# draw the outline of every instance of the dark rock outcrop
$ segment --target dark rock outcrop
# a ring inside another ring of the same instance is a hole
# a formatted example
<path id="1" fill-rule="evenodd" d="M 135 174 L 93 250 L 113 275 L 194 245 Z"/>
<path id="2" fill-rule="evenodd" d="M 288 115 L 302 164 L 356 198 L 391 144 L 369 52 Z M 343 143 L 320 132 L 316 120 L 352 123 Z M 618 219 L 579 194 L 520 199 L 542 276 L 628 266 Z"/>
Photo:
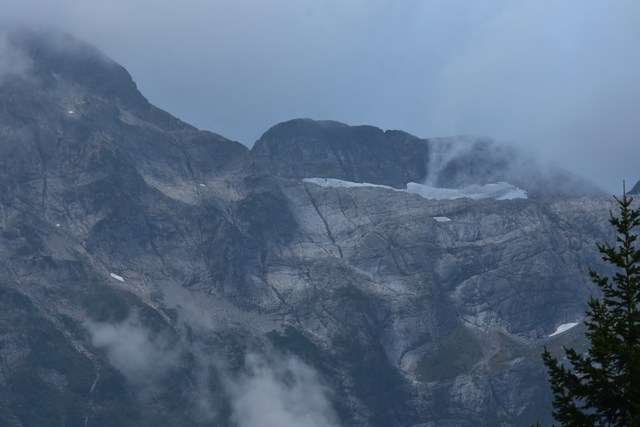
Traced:
<path id="1" fill-rule="evenodd" d="M 421 182 L 426 176 L 426 166 L 429 160 L 427 143 L 402 131 L 384 131 L 372 126 L 349 126 L 335 121 L 315 121 L 308 119 L 295 119 L 272 127 L 257 141 L 252 150 L 252 158 L 255 162 L 264 166 L 265 170 L 274 175 L 290 178 L 328 177 L 358 182 L 367 182 L 403 188 L 407 182 Z"/>

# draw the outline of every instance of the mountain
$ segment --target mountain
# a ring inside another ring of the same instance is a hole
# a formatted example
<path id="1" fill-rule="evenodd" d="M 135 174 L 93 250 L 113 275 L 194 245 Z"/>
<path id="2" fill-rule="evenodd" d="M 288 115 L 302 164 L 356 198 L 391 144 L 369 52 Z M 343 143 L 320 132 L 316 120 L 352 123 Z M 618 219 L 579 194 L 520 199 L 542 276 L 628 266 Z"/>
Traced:
<path id="1" fill-rule="evenodd" d="M 638 181 L 629 192 L 631 194 L 640 194 L 640 181 Z"/>
<path id="2" fill-rule="evenodd" d="M 540 356 L 543 346 L 559 351 L 564 343 L 580 348 L 583 336 L 581 321 L 590 291 L 586 267 L 604 268 L 594 243 L 612 237 L 606 221 L 614 203 L 590 184 L 557 169 L 520 168 L 526 156 L 488 141 L 465 138 L 424 140 L 399 131 L 299 119 L 274 126 L 250 149 L 214 133 L 198 130 L 152 105 L 140 94 L 127 71 L 91 47 L 60 33 L 20 31 L 7 34 L 8 48 L 22 66 L 0 74 L 0 426 L 51 426 L 336 425 L 371 426 L 525 425 L 550 419 L 550 395 Z M 530 197 L 434 199 L 401 190 L 413 181 L 427 188 L 486 188 L 501 180 L 527 191 Z"/>

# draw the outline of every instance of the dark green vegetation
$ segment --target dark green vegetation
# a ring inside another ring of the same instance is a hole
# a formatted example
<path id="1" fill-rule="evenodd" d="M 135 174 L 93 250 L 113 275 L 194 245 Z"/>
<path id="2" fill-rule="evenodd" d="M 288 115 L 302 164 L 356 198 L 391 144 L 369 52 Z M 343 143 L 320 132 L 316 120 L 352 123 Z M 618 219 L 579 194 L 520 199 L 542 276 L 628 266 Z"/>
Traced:
<path id="1" fill-rule="evenodd" d="M 457 326 L 451 331 L 431 344 L 429 349 L 425 353 L 418 361 L 417 371 L 418 379 L 424 382 L 430 382 L 448 379 L 453 379 L 460 374 L 469 370 L 478 361 L 481 356 L 481 348 L 475 341 L 474 337 L 462 326 Z"/>
<path id="2" fill-rule="evenodd" d="M 602 292 L 602 298 L 590 297 L 585 332 L 591 344 L 586 354 L 581 353 L 572 348 L 565 348 L 568 366 L 554 358 L 547 349 L 543 354 L 544 363 L 548 367 L 551 386 L 554 396 L 554 418 L 566 426 L 611 425 L 640 426 L 640 251 L 637 247 L 638 236 L 633 230 L 640 225 L 640 209 L 632 209 L 631 204 L 633 199 L 625 193 L 621 199 L 617 199 L 619 207 L 619 216 L 611 216 L 610 222 L 617 232 L 616 244 L 597 245 L 604 260 L 615 267 L 615 273 L 610 277 L 601 275 L 590 269 L 590 276 Z"/>

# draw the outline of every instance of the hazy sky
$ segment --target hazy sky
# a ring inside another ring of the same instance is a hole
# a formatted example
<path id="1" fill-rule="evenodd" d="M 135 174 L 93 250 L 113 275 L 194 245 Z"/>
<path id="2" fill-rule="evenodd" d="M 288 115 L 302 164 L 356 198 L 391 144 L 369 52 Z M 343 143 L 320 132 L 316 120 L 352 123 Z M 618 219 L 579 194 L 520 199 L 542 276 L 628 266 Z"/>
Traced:
<path id="1" fill-rule="evenodd" d="M 625 0 L 189 0 L 160 2 L 155 0 L 0 0 L 4 21 L 55 25 L 93 44 L 127 68 L 148 100 L 186 121 L 251 146 L 272 124 L 297 117 L 338 120 L 351 124 L 371 124 L 386 129 L 402 129 L 421 137 L 463 134 L 484 135 L 530 148 L 598 182 L 610 191 L 619 192 L 622 178 L 633 184 L 640 176 L 640 0 Z"/>

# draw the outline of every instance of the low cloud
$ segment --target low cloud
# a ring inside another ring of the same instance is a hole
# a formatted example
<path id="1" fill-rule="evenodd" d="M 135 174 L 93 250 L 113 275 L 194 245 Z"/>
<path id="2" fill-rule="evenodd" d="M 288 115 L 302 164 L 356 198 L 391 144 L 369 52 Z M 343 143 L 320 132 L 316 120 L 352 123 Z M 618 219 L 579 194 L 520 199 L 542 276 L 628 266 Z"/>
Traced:
<path id="1" fill-rule="evenodd" d="M 26 54 L 15 47 L 11 41 L 6 31 L 0 29 L 0 85 L 4 82 L 6 78 L 16 76 L 25 76 L 29 71 L 31 67 L 31 61 Z"/>
<path id="2" fill-rule="evenodd" d="M 179 341 L 171 341 L 145 327 L 137 316 L 133 315 L 124 321 L 115 323 L 85 322 L 85 329 L 90 333 L 92 345 L 105 351 L 109 363 L 122 373 L 138 390 L 141 397 L 145 398 L 162 391 L 164 379 L 181 366 L 181 361 L 188 357 L 192 360 L 190 376 L 193 380 L 189 389 L 184 391 L 198 417 L 215 422 L 220 415 L 221 399 L 228 401 L 231 411 L 231 422 L 240 427 L 267 427 L 276 426 L 319 427 L 340 425 L 339 419 L 331 403 L 331 390 L 323 383 L 315 370 L 296 357 L 277 355 L 267 342 L 259 345 L 260 353 L 246 354 L 244 367 L 239 373 L 231 369 L 225 355 L 219 353 L 212 342 L 206 342 L 211 329 L 203 329 L 200 322 L 190 323 L 184 319 L 180 322 L 181 333 Z"/>
<path id="3" fill-rule="evenodd" d="M 640 153 L 637 137 L 640 127 L 634 115 L 640 105 L 640 90 L 635 81 L 640 68 L 640 58 L 635 52 L 640 31 L 635 23 L 640 15 L 640 3 L 624 0 L 613 3 L 587 0 L 578 2 L 551 0 L 547 2 L 530 2 L 522 1 L 481 3 L 488 13 L 473 19 L 459 47 L 450 50 L 428 85 L 434 101 L 426 110 L 425 121 L 435 134 L 446 135 L 456 133 L 490 136 L 501 141 L 515 142 L 572 171 L 589 178 L 612 191 L 619 192 L 623 178 L 638 179 L 637 159 Z"/>
<path id="4" fill-rule="evenodd" d="M 286 357 L 275 363 L 256 355 L 248 355 L 246 359 L 247 371 L 227 383 L 232 397 L 232 420 L 240 427 L 279 427 L 284 426 L 315 427 L 338 426 L 339 421 L 330 401 L 328 388 L 322 384 L 316 372 L 310 367 L 295 357 Z"/>
<path id="5" fill-rule="evenodd" d="M 122 322 L 113 323 L 86 322 L 85 327 L 91 335 L 92 344 L 98 348 L 104 349 L 110 363 L 117 369 L 130 381 L 144 391 L 153 391 L 164 375 L 177 365 L 181 354 L 179 348 L 172 346 L 161 336 L 154 337 L 149 330 L 144 327 L 135 315 Z"/>

